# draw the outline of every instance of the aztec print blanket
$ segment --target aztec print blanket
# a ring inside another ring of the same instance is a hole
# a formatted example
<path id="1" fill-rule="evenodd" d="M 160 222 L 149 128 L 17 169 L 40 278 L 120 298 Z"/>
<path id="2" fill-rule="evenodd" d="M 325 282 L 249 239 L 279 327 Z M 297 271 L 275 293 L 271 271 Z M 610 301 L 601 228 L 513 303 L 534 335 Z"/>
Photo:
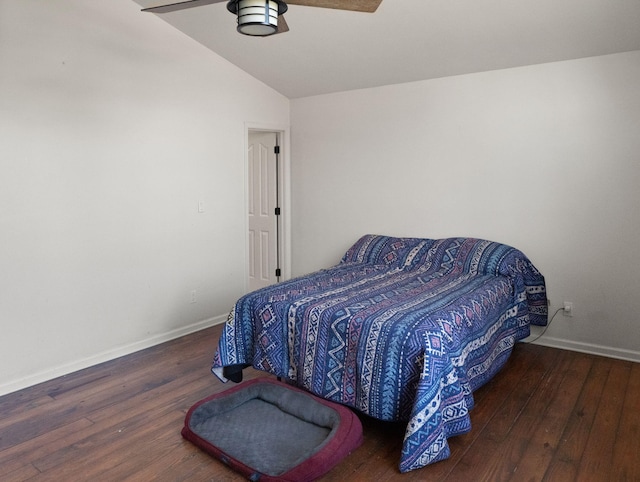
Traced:
<path id="1" fill-rule="evenodd" d="M 471 430 L 469 411 L 474 405 L 472 392 L 494 376 L 507 360 L 516 341 L 529 336 L 529 324 L 545 325 L 547 321 L 547 304 L 544 278 L 523 253 L 507 245 L 473 238 L 427 239 L 366 235 L 355 243 L 336 266 L 247 294 L 237 302 L 223 331 L 212 369 L 219 377 L 223 366 L 246 364 L 284 378 L 321 397 L 355 408 L 370 416 L 386 421 L 408 421 L 399 468 L 404 472 L 447 458 L 450 454 L 447 438 Z"/>

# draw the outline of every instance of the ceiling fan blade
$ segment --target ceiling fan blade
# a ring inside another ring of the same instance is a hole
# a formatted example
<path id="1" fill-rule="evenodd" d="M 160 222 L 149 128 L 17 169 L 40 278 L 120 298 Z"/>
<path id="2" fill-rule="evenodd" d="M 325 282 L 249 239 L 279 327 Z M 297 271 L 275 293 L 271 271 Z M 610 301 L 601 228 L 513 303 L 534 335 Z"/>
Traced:
<path id="1" fill-rule="evenodd" d="M 296 5 L 316 7 L 337 9 L 371 13 L 376 11 L 382 0 L 285 0 L 290 5 Z"/>
<path id="2" fill-rule="evenodd" d="M 278 27 L 276 33 L 277 34 L 284 33 L 289 31 L 289 28 L 285 19 L 283 15 L 279 15 L 281 16 L 278 16 Z"/>
<path id="3" fill-rule="evenodd" d="M 227 0 L 188 0 L 186 1 L 153 7 L 142 9 L 143 12 L 160 13 L 166 13 L 190 8 L 203 6 L 222 2 Z"/>

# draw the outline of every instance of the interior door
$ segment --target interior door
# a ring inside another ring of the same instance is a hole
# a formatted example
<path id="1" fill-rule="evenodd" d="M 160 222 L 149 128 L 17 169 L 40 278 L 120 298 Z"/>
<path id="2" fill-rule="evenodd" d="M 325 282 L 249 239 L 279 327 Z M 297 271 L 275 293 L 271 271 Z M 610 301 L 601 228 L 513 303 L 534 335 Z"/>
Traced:
<path id="1" fill-rule="evenodd" d="M 248 144 L 248 179 L 249 257 L 249 289 L 252 291 L 274 283 L 278 281 L 279 273 L 278 259 L 279 247 L 278 218 L 276 214 L 278 207 L 278 135 L 274 132 L 249 131 Z"/>

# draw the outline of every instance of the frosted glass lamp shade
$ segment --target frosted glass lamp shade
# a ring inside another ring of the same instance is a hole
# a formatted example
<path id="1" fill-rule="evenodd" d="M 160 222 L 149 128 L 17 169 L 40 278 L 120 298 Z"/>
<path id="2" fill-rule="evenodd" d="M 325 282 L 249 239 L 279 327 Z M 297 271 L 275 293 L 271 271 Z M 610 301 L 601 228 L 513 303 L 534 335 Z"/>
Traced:
<path id="1" fill-rule="evenodd" d="M 274 0 L 239 0 L 237 14 L 238 23 L 237 30 L 243 34 L 253 36 L 266 36 L 271 35 L 277 32 L 279 10 L 278 2 Z"/>

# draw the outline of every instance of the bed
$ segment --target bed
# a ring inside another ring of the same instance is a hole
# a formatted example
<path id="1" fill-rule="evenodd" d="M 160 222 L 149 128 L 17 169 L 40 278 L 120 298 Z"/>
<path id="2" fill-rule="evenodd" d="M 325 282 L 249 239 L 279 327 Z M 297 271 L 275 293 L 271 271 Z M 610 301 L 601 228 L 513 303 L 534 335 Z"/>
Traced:
<path id="1" fill-rule="evenodd" d="M 236 302 L 222 333 L 211 370 L 223 380 L 236 378 L 241 367 L 251 366 L 270 373 L 321 397 L 348 406 L 377 419 L 407 423 L 399 467 L 403 473 L 450 457 L 447 438 L 470 431 L 471 427 L 469 413 L 474 403 L 472 392 L 491 379 L 504 365 L 517 341 L 530 335 L 530 324 L 543 325 L 547 324 L 547 301 L 544 277 L 521 251 L 501 243 L 472 238 L 431 239 L 365 235 L 351 246 L 336 266 L 249 293 Z"/>

